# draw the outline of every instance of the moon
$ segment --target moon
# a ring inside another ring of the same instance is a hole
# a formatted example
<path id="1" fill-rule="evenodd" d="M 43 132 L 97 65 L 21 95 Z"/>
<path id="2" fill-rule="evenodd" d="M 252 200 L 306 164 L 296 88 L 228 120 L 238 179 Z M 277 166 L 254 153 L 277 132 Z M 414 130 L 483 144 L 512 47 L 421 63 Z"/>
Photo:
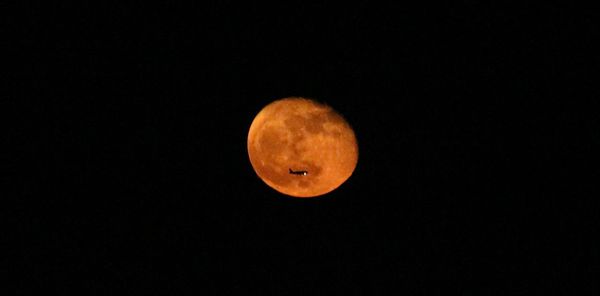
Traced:
<path id="1" fill-rule="evenodd" d="M 344 183 L 352 174 L 357 164 L 358 158 L 358 146 L 354 131 L 345 119 L 331 107 L 313 100 L 299 97 L 289 97 L 272 102 L 263 108 L 255 117 L 250 127 L 247 142 L 247 146 L 250 162 L 257 175 L 269 186 L 279 192 L 293 197 L 306 198 L 321 196 L 334 190 Z"/>

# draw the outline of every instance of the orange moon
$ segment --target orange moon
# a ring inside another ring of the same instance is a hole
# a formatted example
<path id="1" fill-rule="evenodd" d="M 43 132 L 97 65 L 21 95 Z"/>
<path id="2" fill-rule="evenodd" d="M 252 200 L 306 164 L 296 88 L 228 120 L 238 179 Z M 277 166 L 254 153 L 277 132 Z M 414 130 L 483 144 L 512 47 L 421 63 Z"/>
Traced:
<path id="1" fill-rule="evenodd" d="M 354 131 L 342 116 L 330 107 L 312 100 L 298 97 L 291 97 L 278 100 L 269 104 L 258 113 L 251 124 L 248 135 L 247 146 L 249 157 L 253 168 L 257 174 L 266 184 L 279 192 L 293 197 L 308 198 L 323 195 L 332 191 L 345 182 L 352 174 L 357 164 L 358 158 L 358 146 Z"/>

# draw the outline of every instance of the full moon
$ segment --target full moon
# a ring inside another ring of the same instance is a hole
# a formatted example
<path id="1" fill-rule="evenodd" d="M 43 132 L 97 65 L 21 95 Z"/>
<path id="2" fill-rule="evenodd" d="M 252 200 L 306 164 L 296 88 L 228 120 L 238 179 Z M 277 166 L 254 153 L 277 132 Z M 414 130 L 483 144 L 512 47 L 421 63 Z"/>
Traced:
<path id="1" fill-rule="evenodd" d="M 274 101 L 262 109 L 255 117 L 250 127 L 247 142 L 247 148 L 251 164 L 256 173 L 266 184 L 279 192 L 293 197 L 308 198 L 323 195 L 336 189 L 351 176 L 357 164 L 358 158 L 358 148 L 356 138 L 353 130 L 343 117 L 330 107 L 310 99 L 295 97 L 291 97 Z"/>

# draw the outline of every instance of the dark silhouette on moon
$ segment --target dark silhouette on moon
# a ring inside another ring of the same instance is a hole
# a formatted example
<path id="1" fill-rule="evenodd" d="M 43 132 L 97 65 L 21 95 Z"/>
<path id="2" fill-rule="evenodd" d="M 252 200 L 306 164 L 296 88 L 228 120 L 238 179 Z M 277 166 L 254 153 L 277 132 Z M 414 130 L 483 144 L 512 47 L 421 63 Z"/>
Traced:
<path id="1" fill-rule="evenodd" d="M 309 174 L 308 173 L 307 171 L 293 171 L 290 167 L 289 169 L 289 173 L 292 174 L 305 176 Z"/>

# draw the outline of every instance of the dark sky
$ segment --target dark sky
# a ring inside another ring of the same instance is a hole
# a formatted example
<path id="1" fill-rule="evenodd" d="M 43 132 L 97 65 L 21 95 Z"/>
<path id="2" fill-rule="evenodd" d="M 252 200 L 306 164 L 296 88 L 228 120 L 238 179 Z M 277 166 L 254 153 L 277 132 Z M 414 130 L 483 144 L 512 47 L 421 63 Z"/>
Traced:
<path id="1" fill-rule="evenodd" d="M 387 290 L 399 295 L 532 295 L 547 287 L 566 295 L 581 287 L 598 293 L 598 244 L 585 243 L 584 238 L 598 236 L 597 208 L 589 206 L 594 175 L 577 176 L 577 185 L 567 185 L 582 166 L 599 172 L 585 158 L 598 143 L 598 117 L 581 116 L 576 99 L 597 99 L 598 54 L 589 55 L 600 31 L 591 12 L 575 14 L 568 6 L 482 5 L 466 0 L 452 6 L 347 4 L 337 6 L 300 3 L 273 6 L 197 4 L 107 3 L 39 6 L 23 1 L 7 21 L 17 40 L 8 46 L 10 59 L 19 63 L 5 75 L 12 86 L 4 110 L 25 112 L 4 134 L 12 151 L 4 157 L 9 176 L 5 183 L 16 203 L 4 209 L 14 230 L 16 268 L 15 295 L 35 289 L 87 295 L 111 294 L 206 295 L 286 295 L 293 292 L 333 294 L 344 291 L 359 295 L 383 295 Z M 309 97 L 328 104 L 345 116 L 357 134 L 360 160 L 352 177 L 336 191 L 316 199 L 295 199 L 276 193 L 256 177 L 245 150 L 248 129 L 256 113 L 273 100 L 291 96 Z"/>

